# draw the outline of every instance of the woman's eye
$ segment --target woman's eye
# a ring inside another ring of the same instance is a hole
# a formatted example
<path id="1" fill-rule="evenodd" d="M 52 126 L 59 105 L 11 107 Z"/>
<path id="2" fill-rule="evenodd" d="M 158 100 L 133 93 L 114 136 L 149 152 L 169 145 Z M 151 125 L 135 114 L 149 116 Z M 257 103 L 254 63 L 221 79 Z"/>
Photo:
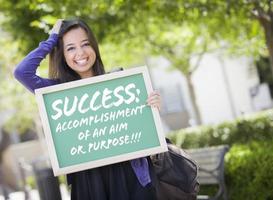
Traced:
<path id="1" fill-rule="evenodd" d="M 71 51 L 75 49 L 74 47 L 71 47 L 67 48 L 67 51 Z"/>
<path id="2" fill-rule="evenodd" d="M 90 46 L 90 43 L 84 43 L 83 46 Z"/>

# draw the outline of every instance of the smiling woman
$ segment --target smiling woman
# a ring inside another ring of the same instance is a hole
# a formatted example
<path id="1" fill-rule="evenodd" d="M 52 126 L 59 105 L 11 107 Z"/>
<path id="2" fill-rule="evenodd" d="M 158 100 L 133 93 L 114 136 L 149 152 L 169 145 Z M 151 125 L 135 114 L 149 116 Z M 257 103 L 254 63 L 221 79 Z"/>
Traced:
<path id="1" fill-rule="evenodd" d="M 29 53 L 17 67 L 14 73 L 15 77 L 27 88 L 33 92 L 37 89 L 40 88 L 90 77 L 101 75 L 105 73 L 97 42 L 89 26 L 81 20 L 58 20 L 54 26 L 48 39 L 40 43 L 39 47 Z M 71 185 L 71 200 L 149 200 L 156 199 L 154 183 L 154 173 L 150 158 L 145 157 L 114 164 L 98 168 L 90 169 L 73 173 L 67 175 L 68 184 Z M 138 97 L 141 95 L 135 85 L 129 83 L 128 85 L 111 89 L 106 88 L 93 94 L 85 93 L 81 98 L 77 99 L 73 96 L 65 99 L 57 99 L 55 104 L 55 112 L 52 116 L 57 119 L 64 114 L 68 115 L 76 111 L 83 112 L 90 112 L 88 116 L 79 121 L 71 121 L 60 123 L 58 129 L 60 133 L 73 126 L 80 126 L 81 123 L 96 123 L 97 120 L 115 120 L 118 116 L 125 115 L 129 117 L 137 112 L 142 112 L 142 108 L 146 105 L 142 105 L 136 108 L 120 110 L 115 113 L 109 113 L 102 116 L 93 116 L 91 111 L 103 107 L 107 108 L 113 106 L 117 106 L 121 103 L 129 104 L 134 101 L 139 101 Z M 40 77 L 36 75 L 36 71 L 42 60 L 50 52 L 49 79 Z M 152 92 L 147 99 L 147 106 L 160 107 L 160 95 L 156 92 Z M 120 138 L 119 143 L 127 142 L 126 138 Z M 75 149 L 78 151 L 82 152 L 81 149 Z M 99 97 L 100 101 L 96 100 Z"/>

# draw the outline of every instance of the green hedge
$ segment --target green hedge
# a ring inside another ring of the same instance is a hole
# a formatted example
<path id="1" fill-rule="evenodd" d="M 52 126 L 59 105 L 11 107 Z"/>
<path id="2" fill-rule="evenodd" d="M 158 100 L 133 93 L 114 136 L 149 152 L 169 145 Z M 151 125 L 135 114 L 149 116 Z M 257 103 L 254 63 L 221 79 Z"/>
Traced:
<path id="1" fill-rule="evenodd" d="M 240 118 L 234 121 L 222 123 L 216 126 L 202 126 L 194 128 L 189 128 L 173 132 L 168 136 L 176 145 L 185 148 L 195 148 L 225 144 L 230 145 L 230 151 L 226 154 L 225 161 L 225 175 L 229 199 L 232 200 L 240 200 L 244 199 L 251 200 L 269 200 L 273 199 L 273 146 L 273 110 L 270 110 Z M 209 194 L 210 189 L 200 187 L 203 194 Z"/>
<path id="2" fill-rule="evenodd" d="M 184 148 L 195 148 L 209 146 L 213 146 L 223 144 L 227 144 L 231 146 L 233 144 L 245 144 L 246 142 L 257 141 L 273 140 L 273 110 L 269 110 L 260 113 L 240 118 L 234 121 L 221 123 L 220 125 L 214 126 L 202 126 L 195 128 L 190 128 L 179 130 L 180 131 L 171 132 L 168 136 L 175 144 Z"/>
<path id="3" fill-rule="evenodd" d="M 252 142 L 246 145 L 233 145 L 226 157 L 225 167 L 226 165 L 225 175 L 228 193 L 230 200 L 240 200 L 244 199 L 251 200 L 269 200 L 273 199 L 273 172 L 272 168 L 273 164 L 273 147 L 272 142 Z"/>

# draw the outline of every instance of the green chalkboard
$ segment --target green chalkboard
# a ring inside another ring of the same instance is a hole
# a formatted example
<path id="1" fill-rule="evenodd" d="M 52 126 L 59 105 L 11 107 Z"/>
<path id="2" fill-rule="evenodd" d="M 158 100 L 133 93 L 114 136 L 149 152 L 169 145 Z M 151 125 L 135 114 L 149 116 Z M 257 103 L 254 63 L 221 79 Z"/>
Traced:
<path id="1" fill-rule="evenodd" d="M 54 173 L 56 175 L 64 174 L 115 163 L 166 151 L 167 150 L 159 115 L 157 109 L 151 107 L 146 105 L 147 98 L 152 89 L 147 68 L 145 66 L 132 69 L 113 73 L 81 80 L 39 89 L 35 91 L 41 117 Z"/>

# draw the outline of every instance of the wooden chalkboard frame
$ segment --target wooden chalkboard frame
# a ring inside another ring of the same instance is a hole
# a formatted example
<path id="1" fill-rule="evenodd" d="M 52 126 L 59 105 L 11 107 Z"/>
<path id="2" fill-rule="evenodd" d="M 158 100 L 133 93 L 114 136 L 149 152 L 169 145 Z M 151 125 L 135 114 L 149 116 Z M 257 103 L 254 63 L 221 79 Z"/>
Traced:
<path id="1" fill-rule="evenodd" d="M 53 140 L 46 109 L 44 100 L 43 95 L 54 92 L 82 86 L 101 82 L 124 77 L 133 75 L 138 74 L 142 74 L 148 94 L 153 91 L 147 67 L 143 66 L 112 73 L 94 77 L 66 83 L 56 85 L 42 88 L 35 90 L 35 94 L 43 127 L 44 133 L 48 148 L 49 155 L 54 174 L 56 176 L 63 174 L 66 174 L 87 169 L 93 168 L 124 161 L 151 155 L 167 151 L 167 147 L 159 113 L 158 109 L 152 108 L 153 119 L 157 132 L 160 145 L 156 147 L 146 149 L 134 152 L 123 154 L 116 156 L 88 162 L 66 167 L 60 168 L 59 165 Z"/>

